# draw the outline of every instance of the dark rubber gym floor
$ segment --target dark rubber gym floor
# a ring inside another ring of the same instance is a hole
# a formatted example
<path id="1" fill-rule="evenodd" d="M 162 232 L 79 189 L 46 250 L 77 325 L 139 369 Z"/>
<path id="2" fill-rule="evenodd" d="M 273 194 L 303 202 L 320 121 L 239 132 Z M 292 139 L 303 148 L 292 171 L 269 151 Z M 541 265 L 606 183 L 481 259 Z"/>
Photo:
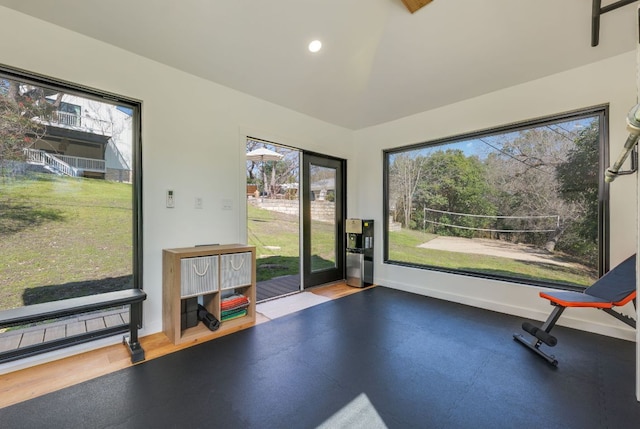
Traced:
<path id="1" fill-rule="evenodd" d="M 371 427 L 373 415 L 388 428 L 640 428 L 640 405 L 635 398 L 635 343 L 557 327 L 558 345 L 552 350 L 560 362 L 556 369 L 512 339 L 512 333 L 519 332 L 522 319 L 381 287 L 377 287 L 286 316 L 267 323 L 53 393 L 0 410 L 0 428 L 314 428 L 331 419 L 326 426 Z M 365 397 L 364 406 L 342 409 L 354 399 Z"/>

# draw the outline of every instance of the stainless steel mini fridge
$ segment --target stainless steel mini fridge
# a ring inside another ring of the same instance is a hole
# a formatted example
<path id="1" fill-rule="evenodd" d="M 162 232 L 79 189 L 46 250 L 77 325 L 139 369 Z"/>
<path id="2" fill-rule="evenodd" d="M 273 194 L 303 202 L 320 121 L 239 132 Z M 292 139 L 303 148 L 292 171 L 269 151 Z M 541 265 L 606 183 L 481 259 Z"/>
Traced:
<path id="1" fill-rule="evenodd" d="M 347 285 L 355 287 L 362 287 L 373 284 L 373 262 L 374 240 L 374 220 L 352 219 L 347 219 L 345 227 L 347 240 L 346 251 L 346 279 Z"/>

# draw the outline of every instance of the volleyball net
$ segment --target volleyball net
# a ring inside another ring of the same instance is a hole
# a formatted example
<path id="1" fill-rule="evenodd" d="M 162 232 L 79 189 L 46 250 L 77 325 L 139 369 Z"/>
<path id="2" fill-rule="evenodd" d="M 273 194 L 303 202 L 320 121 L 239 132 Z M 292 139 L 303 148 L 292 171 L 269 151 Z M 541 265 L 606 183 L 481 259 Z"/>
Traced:
<path id="1" fill-rule="evenodd" d="M 540 233 L 553 232 L 558 230 L 560 226 L 560 215 L 528 216 L 477 215 L 424 208 L 423 228 L 426 229 L 427 224 L 441 227 L 495 233 Z"/>

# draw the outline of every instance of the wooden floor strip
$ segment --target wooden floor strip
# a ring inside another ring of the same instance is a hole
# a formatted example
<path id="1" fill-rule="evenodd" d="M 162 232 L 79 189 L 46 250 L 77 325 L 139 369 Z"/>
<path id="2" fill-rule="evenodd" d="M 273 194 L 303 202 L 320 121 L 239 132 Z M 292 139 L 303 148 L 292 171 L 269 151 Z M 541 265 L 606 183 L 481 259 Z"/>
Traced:
<path id="1" fill-rule="evenodd" d="M 124 322 L 120 314 L 114 314 L 112 315 L 108 315 L 104 317 L 104 322 L 107 327 L 118 326 L 124 324 Z"/>
<path id="2" fill-rule="evenodd" d="M 45 329 L 45 333 L 44 340 L 45 342 L 63 338 L 65 338 L 66 332 L 66 328 L 63 324 L 58 326 L 48 327 Z"/>
<path id="3" fill-rule="evenodd" d="M 101 330 L 106 328 L 105 323 L 105 321 L 103 317 L 97 317 L 99 318 L 95 318 L 86 320 L 86 327 L 88 332 L 91 332 Z"/>
<path id="4" fill-rule="evenodd" d="M 46 342 L 84 333 L 117 326 L 127 325 L 129 318 L 128 314 L 129 309 L 126 305 L 117 309 L 105 311 L 92 312 L 74 317 L 64 318 L 52 322 L 35 324 L 30 326 L 15 328 L 4 332 L 0 332 L 0 352 L 11 350 L 27 345 L 34 345 L 40 342 Z"/>
<path id="5" fill-rule="evenodd" d="M 14 350 L 18 348 L 21 340 L 21 335 L 12 335 L 0 337 L 0 352 L 6 352 L 4 351 Z"/>
<path id="6" fill-rule="evenodd" d="M 42 343 L 44 338 L 44 328 L 36 331 L 25 332 L 22 337 L 20 344 L 20 347 L 24 347 Z"/>
<path id="7" fill-rule="evenodd" d="M 82 334 L 86 332 L 86 325 L 84 321 L 79 321 L 77 322 L 71 323 L 67 325 L 67 336 L 72 336 Z"/>

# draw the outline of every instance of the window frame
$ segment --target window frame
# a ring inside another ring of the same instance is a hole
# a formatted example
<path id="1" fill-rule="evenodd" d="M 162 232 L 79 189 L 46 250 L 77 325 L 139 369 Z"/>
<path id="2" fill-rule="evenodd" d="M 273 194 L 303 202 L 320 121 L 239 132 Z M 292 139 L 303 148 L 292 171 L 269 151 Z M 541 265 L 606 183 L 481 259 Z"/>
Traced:
<path id="1" fill-rule="evenodd" d="M 138 289 L 143 290 L 143 224 L 143 203 L 142 191 L 143 187 L 142 164 L 142 134 L 141 130 L 142 102 L 138 100 L 102 90 L 20 69 L 0 63 L 0 72 L 5 78 L 27 83 L 55 90 L 60 90 L 67 94 L 124 107 L 132 110 L 132 147 L 131 162 L 132 198 L 131 202 L 132 212 L 132 235 L 131 239 L 132 251 L 132 289 Z M 91 332 L 84 335 L 78 335 L 76 339 L 65 346 L 71 346 L 93 340 L 95 336 Z M 140 305 L 140 320 L 142 323 L 142 305 Z M 129 331 L 124 324 L 123 332 Z M 44 347 L 41 352 L 50 351 Z M 52 347 L 52 351 L 60 347 Z M 81 310 L 76 314 L 82 314 Z"/>
<path id="2" fill-rule="evenodd" d="M 390 214 L 389 203 L 389 159 L 391 155 L 422 148 L 442 145 L 500 134 L 520 131 L 544 125 L 590 117 L 597 117 L 599 124 L 599 158 L 598 175 L 599 179 L 598 194 L 599 227 L 598 234 L 598 277 L 603 275 L 610 270 L 610 230 L 609 183 L 605 182 L 604 177 L 605 170 L 609 164 L 609 104 L 594 106 L 499 126 L 422 142 L 383 150 L 383 264 L 408 267 L 500 281 L 565 290 L 583 291 L 585 288 L 547 281 L 483 273 L 466 270 L 451 269 L 427 264 L 420 264 L 393 260 L 389 258 L 389 218 Z"/>

